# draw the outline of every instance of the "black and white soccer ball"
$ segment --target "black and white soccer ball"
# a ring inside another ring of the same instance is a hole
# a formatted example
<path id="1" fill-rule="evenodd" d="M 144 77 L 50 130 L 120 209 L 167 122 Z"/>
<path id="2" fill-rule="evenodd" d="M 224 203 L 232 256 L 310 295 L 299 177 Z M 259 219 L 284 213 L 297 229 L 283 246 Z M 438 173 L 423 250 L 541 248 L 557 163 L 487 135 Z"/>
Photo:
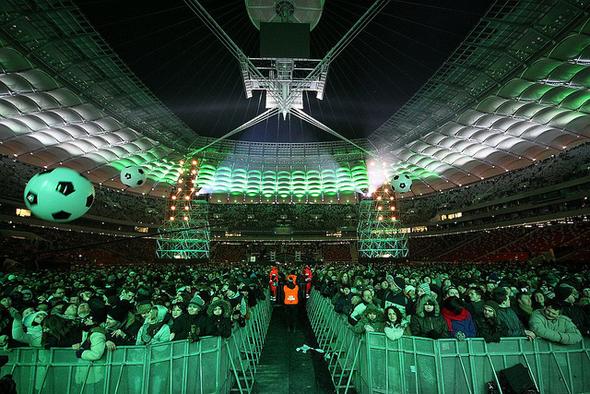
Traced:
<path id="1" fill-rule="evenodd" d="M 91 182 L 77 171 L 64 167 L 59 167 L 54 169 L 42 172 L 32 177 L 26 185 L 24 195 L 24 202 L 28 209 L 37 217 L 48 221 L 59 222 L 69 222 L 82 216 L 90 209 L 95 198 L 95 191 Z"/>
<path id="2" fill-rule="evenodd" d="M 393 177 L 392 181 L 392 185 L 395 191 L 399 193 L 404 193 L 409 192 L 411 188 L 412 182 L 411 178 L 406 174 L 398 174 Z"/>
<path id="3" fill-rule="evenodd" d="M 124 168 L 121 172 L 120 177 L 120 181 L 125 185 L 132 188 L 141 186 L 145 183 L 146 179 L 146 173 L 144 169 L 140 166 L 129 166 Z"/>

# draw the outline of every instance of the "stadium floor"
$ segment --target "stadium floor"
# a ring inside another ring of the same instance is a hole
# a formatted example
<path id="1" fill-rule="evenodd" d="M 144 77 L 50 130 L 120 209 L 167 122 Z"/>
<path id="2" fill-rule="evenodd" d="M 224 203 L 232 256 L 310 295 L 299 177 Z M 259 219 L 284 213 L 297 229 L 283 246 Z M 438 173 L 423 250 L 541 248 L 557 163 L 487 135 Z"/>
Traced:
<path id="1" fill-rule="evenodd" d="M 281 394 L 330 394 L 335 392 L 331 380 L 326 364 L 323 360 L 321 355 L 313 351 L 308 351 L 307 353 L 297 352 L 296 349 L 305 344 L 311 347 L 315 347 L 317 343 L 313 334 L 303 304 L 299 311 L 299 319 L 296 331 L 292 333 L 288 332 L 282 306 L 275 306 L 266 339 L 265 345 L 255 377 L 253 393 L 260 394 L 266 393 Z"/>

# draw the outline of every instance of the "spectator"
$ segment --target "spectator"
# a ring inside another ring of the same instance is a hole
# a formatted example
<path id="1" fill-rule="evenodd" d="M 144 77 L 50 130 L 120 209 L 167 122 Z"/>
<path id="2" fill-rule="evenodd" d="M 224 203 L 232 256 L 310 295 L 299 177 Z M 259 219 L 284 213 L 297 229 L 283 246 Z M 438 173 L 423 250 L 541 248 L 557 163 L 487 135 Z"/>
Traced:
<path id="1" fill-rule="evenodd" d="M 364 312 L 366 308 L 370 305 L 375 305 L 373 302 L 373 294 L 371 290 L 366 289 L 362 291 L 361 301 L 355 305 L 349 317 L 349 321 L 353 326 L 357 324 L 357 322 L 361 319 Z"/>
<path id="2" fill-rule="evenodd" d="M 368 304 L 366 308 L 365 308 L 359 321 L 354 327 L 353 325 L 353 331 L 358 334 L 363 334 L 366 332 L 383 332 L 384 330 L 383 312 L 376 306 L 372 304 Z"/>
<path id="3" fill-rule="evenodd" d="M 483 314 L 476 319 L 476 328 L 478 336 L 483 338 L 487 342 L 499 342 L 502 336 L 506 336 L 497 318 L 496 313 L 499 307 L 497 303 L 493 301 L 486 301 L 483 306 Z"/>
<path id="4" fill-rule="evenodd" d="M 526 336 L 531 340 L 535 338 L 535 332 L 525 329 L 523 325 L 514 311 L 510 306 L 510 299 L 508 293 L 505 288 L 500 287 L 495 289 L 493 295 L 494 299 L 499 305 L 497 312 L 498 320 L 507 337 L 521 337 Z"/>
<path id="5" fill-rule="evenodd" d="M 557 301 L 553 300 L 548 301 L 543 309 L 535 310 L 532 314 L 530 322 L 531 329 L 540 337 L 549 341 L 566 345 L 579 343 L 582 339 L 582 335 L 570 318 L 561 314 L 562 305 Z"/>
<path id="6" fill-rule="evenodd" d="M 75 343 L 72 347 L 76 352 L 76 357 L 89 361 L 95 361 L 101 359 L 104 353 L 106 344 L 106 332 L 100 325 L 107 319 L 101 312 L 97 311 L 88 315 L 83 322 L 84 325 L 82 335 L 82 339 L 80 343 Z"/>
<path id="7" fill-rule="evenodd" d="M 154 305 L 137 335 L 136 341 L 136 345 L 144 344 L 142 345 L 155 344 L 170 341 L 170 329 L 165 320 L 168 311 L 163 305 Z"/>
<path id="8" fill-rule="evenodd" d="M 470 301 L 466 303 L 466 306 L 473 318 L 477 319 L 483 316 L 484 302 L 482 298 L 482 291 L 477 287 L 472 287 L 467 291 L 467 295 Z"/>
<path id="9" fill-rule="evenodd" d="M 530 317 L 533 311 L 531 295 L 527 292 L 519 292 L 516 297 L 517 304 L 514 309 L 516 314 L 521 322 L 524 328 L 529 329 L 529 323 Z"/>
<path id="10" fill-rule="evenodd" d="M 475 325 L 468 310 L 464 306 L 463 302 L 457 296 L 451 296 L 444 300 L 441 313 L 445 320 L 450 334 L 451 336 L 461 340 L 467 338 L 476 337 L 476 330 Z"/>
<path id="11" fill-rule="evenodd" d="M 391 340 L 397 340 L 403 336 L 407 327 L 403 323 L 403 317 L 400 311 L 394 306 L 389 306 L 391 307 L 386 308 L 383 315 L 384 323 L 384 332 L 387 338 Z"/>
<path id="12" fill-rule="evenodd" d="M 332 301 L 334 305 L 334 308 L 337 313 L 344 314 L 348 315 L 351 311 L 351 304 L 352 294 L 349 287 L 343 284 L 340 288 L 339 292 L 335 295 Z"/>
<path id="13" fill-rule="evenodd" d="M 16 341 L 26 344 L 33 347 L 42 347 L 43 334 L 42 329 L 42 323 L 48 313 L 42 311 L 36 312 L 31 308 L 27 308 L 23 313 L 22 319 L 19 313 L 13 314 L 12 334 L 12 338 Z"/>
<path id="14" fill-rule="evenodd" d="M 421 337 L 425 337 L 433 339 L 448 338 L 449 334 L 448 328 L 444 318 L 440 314 L 439 306 L 433 295 L 423 295 L 418 301 L 416 311 L 416 315 L 413 316 L 410 322 L 410 330 L 412 335 Z"/>
<path id="15" fill-rule="evenodd" d="M 590 316 L 585 312 L 583 307 L 575 304 L 576 301 L 579 295 L 578 291 L 572 286 L 566 284 L 557 285 L 555 300 L 561 303 L 562 309 L 561 311 L 563 315 L 569 317 L 582 334 L 584 336 L 590 336 Z"/>
<path id="16" fill-rule="evenodd" d="M 77 343 L 77 339 L 81 337 L 81 332 L 73 332 L 74 330 L 68 325 L 68 321 L 63 318 L 56 315 L 50 315 L 45 318 L 42 323 L 43 331 L 43 344 L 46 349 L 54 347 L 70 347 L 76 343 Z"/>
<path id="17" fill-rule="evenodd" d="M 228 338 L 231 334 L 231 321 L 229 317 L 229 304 L 221 300 L 217 300 L 212 302 L 207 311 L 208 317 L 206 321 L 205 335 L 219 336 L 223 338 Z"/>
<path id="18" fill-rule="evenodd" d="M 387 275 L 387 280 L 389 284 L 389 292 L 386 292 L 385 299 L 383 300 L 385 308 L 386 307 L 393 305 L 405 316 L 408 302 L 407 298 L 403 295 L 403 290 L 405 287 L 405 280 L 400 277 L 394 277 L 390 275 Z"/>

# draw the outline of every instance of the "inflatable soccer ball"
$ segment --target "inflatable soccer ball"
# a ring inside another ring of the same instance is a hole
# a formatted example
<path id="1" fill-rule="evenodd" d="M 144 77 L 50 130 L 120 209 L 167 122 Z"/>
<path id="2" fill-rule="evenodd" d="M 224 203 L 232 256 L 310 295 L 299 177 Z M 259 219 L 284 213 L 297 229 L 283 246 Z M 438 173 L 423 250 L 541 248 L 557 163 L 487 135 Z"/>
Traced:
<path id="1" fill-rule="evenodd" d="M 392 181 L 392 185 L 395 191 L 399 193 L 404 193 L 409 192 L 412 184 L 412 180 L 411 179 L 408 175 L 404 174 L 399 174 L 394 176 Z"/>
<path id="2" fill-rule="evenodd" d="M 42 172 L 32 177 L 26 185 L 24 193 L 24 199 L 26 207 L 37 217 L 44 220 L 56 222 L 68 222 L 76 219 L 84 215 L 90 209 L 95 197 L 95 192 L 92 183 L 79 173 L 71 169 L 63 167 L 59 167 L 54 169 Z"/>
<path id="3" fill-rule="evenodd" d="M 144 170 L 139 166 L 129 166 L 124 168 L 121 172 L 120 177 L 121 182 L 125 185 L 131 187 L 137 187 L 143 185 L 146 179 L 146 175 Z"/>

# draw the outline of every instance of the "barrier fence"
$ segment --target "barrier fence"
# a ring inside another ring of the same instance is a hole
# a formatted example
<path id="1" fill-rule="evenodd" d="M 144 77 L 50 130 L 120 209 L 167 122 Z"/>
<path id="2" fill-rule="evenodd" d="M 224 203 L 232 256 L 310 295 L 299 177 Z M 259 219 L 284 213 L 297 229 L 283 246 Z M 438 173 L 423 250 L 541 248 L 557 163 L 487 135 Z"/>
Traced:
<path id="1" fill-rule="evenodd" d="M 234 329 L 230 338 L 212 337 L 202 337 L 198 342 L 176 341 L 153 345 L 117 347 L 116 351 L 107 351 L 101 360 L 90 362 L 76 358 L 73 349 L 54 348 L 49 350 L 30 348 L 18 348 L 2 353 L 9 357 L 9 362 L 0 370 L 0 376 L 11 373 L 16 382 L 18 393 L 103 394 L 196 393 L 205 394 L 237 392 L 251 393 L 257 364 L 261 354 L 272 311 L 268 297 L 252 308 L 245 327 Z"/>
<path id="2" fill-rule="evenodd" d="M 336 313 L 330 300 L 313 291 L 307 305 L 309 318 L 320 347 L 330 355 L 328 362 L 333 381 L 338 393 L 346 393 L 353 389 L 360 393 L 469 393 L 487 393 L 487 382 L 498 382 L 498 374 L 502 370 L 521 363 L 529 369 L 533 381 L 540 393 L 590 393 L 590 341 L 587 337 L 577 345 L 559 345 L 539 339 L 530 342 L 525 338 L 503 338 L 500 343 L 486 343 L 481 337 L 460 341 L 453 339 L 436 340 L 406 336 L 394 341 L 387 339 L 385 334 L 372 332 L 361 335 L 352 332 L 345 316 Z"/>

